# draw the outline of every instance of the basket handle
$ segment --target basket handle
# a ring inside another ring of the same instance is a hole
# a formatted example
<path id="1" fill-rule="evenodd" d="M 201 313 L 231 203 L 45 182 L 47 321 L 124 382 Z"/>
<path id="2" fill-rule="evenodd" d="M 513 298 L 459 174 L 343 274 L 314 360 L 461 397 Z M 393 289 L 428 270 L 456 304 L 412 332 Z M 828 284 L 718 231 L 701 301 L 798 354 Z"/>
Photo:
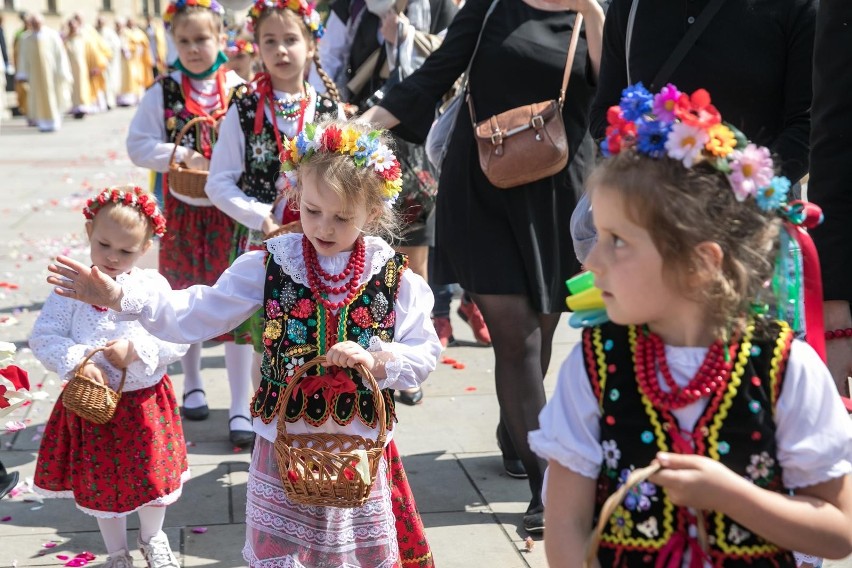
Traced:
<path id="1" fill-rule="evenodd" d="M 80 372 L 83 368 L 90 360 L 96 353 L 105 351 L 105 347 L 99 347 L 101 348 L 96 348 L 89 352 L 75 370 L 75 374 Z M 127 369 L 125 368 L 120 371 L 122 371 L 122 375 L 120 383 L 118 388 L 116 392 L 121 394 L 125 383 L 127 373 Z"/>
<path id="2" fill-rule="evenodd" d="M 650 465 L 631 472 L 622 486 L 605 501 L 602 507 L 597 524 L 590 540 L 584 564 L 584 568 L 591 568 L 596 566 L 598 551 L 603 532 L 612 515 L 625 499 L 629 491 L 662 469 L 661 463 L 655 462 Z M 703 515 L 699 512 L 696 516 L 698 539 L 702 550 L 706 552 L 708 548 L 708 538 Z"/>
<path id="3" fill-rule="evenodd" d="M 278 435 L 283 437 L 287 435 L 285 414 L 287 405 L 297 385 L 310 369 L 316 366 L 325 366 L 327 360 L 325 356 L 317 356 L 300 367 L 290 379 L 283 395 L 282 405 L 278 416 Z M 375 411 L 377 415 L 379 426 L 379 433 L 376 442 L 383 447 L 386 439 L 387 432 L 385 402 L 375 377 L 364 365 L 358 364 L 356 369 L 360 375 L 366 378 L 373 393 Z"/>
<path id="4" fill-rule="evenodd" d="M 218 121 L 212 117 L 206 116 L 198 116 L 188 121 L 181 129 L 175 139 L 169 161 L 170 166 L 174 164 L 174 160 L 177 148 L 178 148 L 183 138 L 189 130 L 190 127 L 199 122 L 203 122 L 210 123 L 217 127 Z"/>

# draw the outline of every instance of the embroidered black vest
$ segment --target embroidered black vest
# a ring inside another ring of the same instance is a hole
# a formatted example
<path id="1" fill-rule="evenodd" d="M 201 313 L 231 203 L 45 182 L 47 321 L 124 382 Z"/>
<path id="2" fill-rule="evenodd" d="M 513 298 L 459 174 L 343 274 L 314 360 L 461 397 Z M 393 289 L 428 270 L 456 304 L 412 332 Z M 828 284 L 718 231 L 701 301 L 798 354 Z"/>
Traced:
<path id="1" fill-rule="evenodd" d="M 296 282 L 268 254 L 264 295 L 264 317 L 262 381 L 251 403 L 251 414 L 268 424 L 278 415 L 288 380 L 302 364 L 318 355 L 324 354 L 331 345 L 346 340 L 357 342 L 366 349 L 374 336 L 385 342 L 393 342 L 395 319 L 394 307 L 402 273 L 407 267 L 407 257 L 398 253 L 364 284 L 350 304 L 340 309 L 336 315 L 327 311 L 323 305 L 315 301 L 309 288 Z M 305 397 L 301 391 L 287 402 L 285 417 L 288 422 L 294 422 L 301 418 L 315 426 L 322 424 L 330 417 L 340 425 L 346 425 L 356 418 L 369 427 L 375 427 L 377 423 L 372 392 L 359 379 L 355 381 L 357 392 L 337 394 L 327 403 L 321 391 L 310 397 Z M 395 420 L 393 391 L 387 388 L 383 392 L 389 431 Z M 324 368 L 315 367 L 307 374 L 318 375 L 327 373 Z M 352 378 L 355 372 L 346 370 Z"/>
<path id="2" fill-rule="evenodd" d="M 186 109 L 184 96 L 180 83 L 167 74 L 158 78 L 162 86 L 163 94 L 163 104 L 165 128 L 168 142 L 174 143 L 179 133 L 188 122 L 197 116 Z M 209 159 L 217 137 L 216 130 L 209 125 L 201 123 L 196 123 L 195 127 L 190 129 L 184 136 L 180 142 L 181 146 L 191 148 L 200 153 Z"/>
<path id="3" fill-rule="evenodd" d="M 241 85 L 235 91 L 230 104 L 237 105 L 241 129 L 244 135 L 245 145 L 244 163 L 245 168 L 238 182 L 238 186 L 247 195 L 263 203 L 272 204 L 277 196 L 275 181 L 280 175 L 280 160 L 274 130 L 275 126 L 265 117 L 262 130 L 258 135 L 254 133 L 255 118 L 259 97 L 248 85 Z M 317 94 L 313 123 L 318 123 L 325 120 L 338 118 L 338 105 L 332 99 Z"/>
<path id="4" fill-rule="evenodd" d="M 783 492 L 781 467 L 778 462 L 773 414 L 781 388 L 793 334 L 787 324 L 771 323 L 761 339 L 751 337 L 748 331 L 740 342 L 727 388 L 713 395 L 695 427 L 694 435 L 684 434 L 686 440 L 693 439 L 696 453 L 720 461 L 739 475 L 766 489 Z M 596 517 L 606 498 L 620 487 L 631 470 L 650 464 L 658 451 L 674 451 L 673 436 L 678 435 L 675 418 L 668 412 L 654 407 L 635 379 L 634 358 L 637 328 L 606 324 L 584 330 L 582 338 L 586 371 L 601 408 L 600 438 L 604 453 L 604 462 L 597 482 Z M 676 507 L 659 487 L 646 481 L 631 492 L 609 521 L 602 539 L 599 556 L 601 566 L 631 567 L 654 564 L 658 554 L 674 535 L 688 535 L 692 521 L 688 509 Z M 713 566 L 795 566 L 792 554 L 775 546 L 719 513 L 706 510 L 705 517 Z"/>

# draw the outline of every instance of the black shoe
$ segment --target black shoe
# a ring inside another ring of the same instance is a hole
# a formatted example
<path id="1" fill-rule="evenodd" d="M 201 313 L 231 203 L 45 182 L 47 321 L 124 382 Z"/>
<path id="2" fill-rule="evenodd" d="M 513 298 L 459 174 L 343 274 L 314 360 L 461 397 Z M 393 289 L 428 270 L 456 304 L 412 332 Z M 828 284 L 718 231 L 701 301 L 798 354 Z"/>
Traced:
<path id="1" fill-rule="evenodd" d="M 523 527 L 526 532 L 533 534 L 540 534 L 544 533 L 544 516 L 543 512 L 526 513 L 523 518 Z"/>
<path id="2" fill-rule="evenodd" d="M 207 404 L 205 404 L 199 407 L 190 408 L 183 407 L 183 417 L 188 420 L 197 421 L 201 421 L 206 420 L 209 416 L 209 408 Z M 200 392 L 206 396 L 206 394 L 203 389 L 194 389 L 183 394 L 183 400 L 185 401 L 188 396 L 196 392 Z"/>
<path id="3" fill-rule="evenodd" d="M 235 446 L 242 448 L 248 447 L 254 442 L 255 434 L 252 430 L 244 430 L 230 429 L 229 434 L 229 441 Z M 242 415 L 235 415 L 229 419 L 229 426 L 234 419 L 243 419 L 251 423 L 251 419 Z"/>
<path id="4" fill-rule="evenodd" d="M 517 479 L 524 479 L 529 478 L 523 462 L 515 456 L 507 457 L 504 453 L 503 458 L 503 467 L 506 474 L 510 477 Z M 496 435 L 498 448 L 503 452 L 503 445 L 501 441 L 500 430 L 500 425 L 498 424 Z"/>
<path id="5" fill-rule="evenodd" d="M 3 465 L 0 463 L 0 500 L 4 497 L 17 485 L 19 478 L 19 472 L 14 472 L 8 473 Z"/>
<path id="6" fill-rule="evenodd" d="M 421 388 L 417 388 L 417 390 L 412 392 L 404 390 L 397 391 L 397 395 L 399 402 L 411 406 L 413 406 L 421 403 L 423 398 L 423 392 Z"/>

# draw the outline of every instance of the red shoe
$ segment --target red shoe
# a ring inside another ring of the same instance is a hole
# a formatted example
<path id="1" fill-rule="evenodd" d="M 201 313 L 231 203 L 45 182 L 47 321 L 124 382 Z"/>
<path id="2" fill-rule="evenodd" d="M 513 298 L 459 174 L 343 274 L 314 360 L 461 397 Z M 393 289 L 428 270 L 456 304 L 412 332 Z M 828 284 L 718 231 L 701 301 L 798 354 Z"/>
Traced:
<path id="1" fill-rule="evenodd" d="M 443 349 L 446 348 L 450 342 L 454 342 L 451 323 L 449 317 L 439 317 L 435 318 L 432 318 L 433 324 Z"/>
<path id="2" fill-rule="evenodd" d="M 477 342 L 482 345 L 487 346 L 491 346 L 491 338 L 483 317 L 479 309 L 474 302 L 462 302 L 457 311 L 460 318 L 471 326 L 474 336 Z"/>

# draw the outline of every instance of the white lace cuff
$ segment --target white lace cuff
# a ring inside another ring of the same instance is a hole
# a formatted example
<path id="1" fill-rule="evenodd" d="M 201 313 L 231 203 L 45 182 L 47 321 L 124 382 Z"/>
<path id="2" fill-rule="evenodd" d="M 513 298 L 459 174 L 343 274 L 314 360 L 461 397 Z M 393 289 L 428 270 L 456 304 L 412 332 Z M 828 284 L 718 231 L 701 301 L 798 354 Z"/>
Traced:
<path id="1" fill-rule="evenodd" d="M 159 365 L 159 347 L 156 341 L 149 338 L 141 337 L 137 337 L 133 339 L 133 345 L 139 359 L 129 365 L 128 371 L 141 376 L 149 376 L 153 374 Z"/>
<path id="2" fill-rule="evenodd" d="M 404 367 L 403 361 L 395 358 L 385 362 L 386 378 L 378 382 L 381 388 L 387 388 L 384 385 L 396 383 L 399 379 Z M 372 335 L 367 351 L 370 352 L 392 352 L 392 350 L 387 348 L 390 345 L 385 343 L 378 337 Z"/>
<path id="3" fill-rule="evenodd" d="M 150 296 L 145 287 L 136 282 L 130 281 L 122 282 L 123 286 L 123 296 L 120 303 L 121 315 L 140 315 L 142 311 L 148 304 Z"/>

